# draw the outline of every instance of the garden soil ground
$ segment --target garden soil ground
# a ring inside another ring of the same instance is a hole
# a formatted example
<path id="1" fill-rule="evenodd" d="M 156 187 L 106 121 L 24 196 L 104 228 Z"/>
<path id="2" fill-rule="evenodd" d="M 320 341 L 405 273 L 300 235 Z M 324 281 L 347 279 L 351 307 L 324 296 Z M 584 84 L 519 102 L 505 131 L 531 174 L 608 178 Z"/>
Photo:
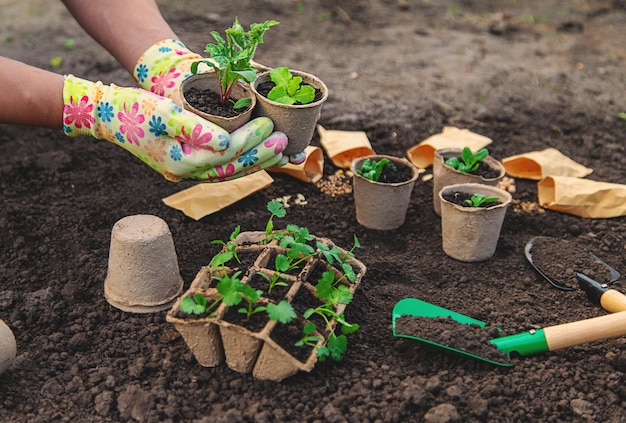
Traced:
<path id="1" fill-rule="evenodd" d="M 446 256 L 441 249 L 440 221 L 432 206 L 432 182 L 418 179 L 404 226 L 389 232 L 369 231 L 357 223 L 351 194 L 329 196 L 315 186 L 278 173 L 272 186 L 198 222 L 167 206 L 160 199 L 194 184 L 170 184 L 117 146 L 86 138 L 68 139 L 60 131 L 4 126 L 0 127 L 0 317 L 14 330 L 19 351 L 14 365 L 0 377 L 0 422 L 410 422 L 534 421 L 617 422 L 626 421 L 626 336 L 517 359 L 513 368 L 496 367 L 391 336 L 391 309 L 400 298 L 415 297 L 494 324 L 511 333 L 604 315 L 579 291 L 561 292 L 540 278 L 525 260 L 523 246 L 534 236 L 547 235 L 579 242 L 620 271 L 626 274 L 626 218 L 586 219 L 536 207 L 537 181 L 516 179 L 515 205 L 508 210 L 495 257 L 483 263 L 460 263 Z M 366 131 L 376 152 L 402 156 L 409 147 L 448 126 L 466 128 L 494 139 L 489 151 L 497 158 L 552 147 L 593 170 L 588 179 L 626 184 L 625 121 L 617 117 L 626 110 L 626 3 L 622 0 L 441 1 L 423 0 L 291 1 L 285 0 L 205 2 L 180 0 L 159 2 L 165 16 L 189 47 L 202 52 L 212 30 L 224 30 L 237 16 L 245 24 L 274 18 L 282 23 L 268 33 L 256 56 L 259 62 L 272 66 L 286 65 L 319 75 L 332 90 L 320 122 L 327 129 Z M 133 214 L 154 214 L 164 219 L 172 231 L 185 288 L 216 251 L 210 240 L 226 239 L 236 224 L 244 230 L 262 230 L 269 199 L 303 194 L 307 204 L 291 204 L 285 222 L 295 223 L 348 248 L 356 234 L 362 245 L 356 256 L 369 267 L 346 316 L 362 326 L 351 338 L 343 361 L 318 363 L 311 373 L 299 373 L 280 383 L 255 380 L 251 375 L 235 373 L 224 364 L 211 369 L 199 366 L 173 327 L 165 321 L 165 312 L 145 315 L 127 314 L 109 305 L 103 295 L 111 230 L 117 220 Z M 78 27 L 59 3 L 40 0 L 1 0 L 0 53 L 51 70 L 50 59 L 63 57 L 58 71 L 128 86 L 132 78 Z M 337 170 L 326 157 L 325 179 Z M 71 52 L 64 49 L 65 39 L 76 40 Z M 626 293 L 624 279 L 613 286 Z"/>

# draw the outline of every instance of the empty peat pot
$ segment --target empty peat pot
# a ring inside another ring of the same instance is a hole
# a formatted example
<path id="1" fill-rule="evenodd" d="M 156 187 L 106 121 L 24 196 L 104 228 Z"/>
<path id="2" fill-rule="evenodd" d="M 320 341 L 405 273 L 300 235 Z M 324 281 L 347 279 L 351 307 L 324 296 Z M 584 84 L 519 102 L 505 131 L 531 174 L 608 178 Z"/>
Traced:
<path id="1" fill-rule="evenodd" d="M 148 313 L 161 311 L 170 308 L 182 290 L 183 286 L 172 236 L 167 223 L 159 217 L 151 215 L 135 215 L 125 217 L 116 222 L 112 230 L 107 276 L 104 285 L 105 297 L 111 305 L 124 311 L 138 313 Z"/>
<path id="2" fill-rule="evenodd" d="M 0 374 L 1 374 L 12 365 L 15 360 L 16 356 L 16 340 L 14 335 L 12 331 L 9 327 L 4 321 L 0 320 Z"/>

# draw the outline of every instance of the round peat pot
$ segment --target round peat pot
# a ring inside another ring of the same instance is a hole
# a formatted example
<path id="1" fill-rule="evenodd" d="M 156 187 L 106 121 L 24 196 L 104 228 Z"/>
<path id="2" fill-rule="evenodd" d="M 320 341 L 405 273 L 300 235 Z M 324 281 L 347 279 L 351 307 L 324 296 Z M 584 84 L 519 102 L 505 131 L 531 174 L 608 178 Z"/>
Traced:
<path id="1" fill-rule="evenodd" d="M 195 88 L 199 90 L 210 90 L 216 93 L 220 93 L 220 83 L 215 72 L 207 72 L 193 75 L 182 82 L 180 92 L 183 106 L 185 109 L 194 113 L 205 119 L 218 125 L 230 133 L 241 127 L 251 119 L 252 113 L 256 104 L 256 98 L 250 89 L 250 84 L 240 81 L 237 82 L 233 88 L 231 98 L 236 101 L 243 98 L 250 98 L 251 102 L 243 112 L 233 117 L 225 117 L 206 113 L 189 104 L 184 94 L 189 90 Z"/>
<path id="2" fill-rule="evenodd" d="M 403 158 L 381 155 L 372 155 L 356 159 L 352 162 L 351 169 L 353 176 L 353 192 L 355 204 L 357 221 L 367 228 L 379 230 L 390 230 L 398 228 L 404 223 L 414 185 L 420 171 L 410 162 Z M 361 169 L 363 163 L 368 159 L 379 161 L 385 157 L 398 168 L 408 168 L 411 172 L 409 178 L 401 182 L 379 182 L 368 179 L 358 174 L 357 169 Z"/>
<path id="3" fill-rule="evenodd" d="M 439 193 L 443 187 L 454 184 L 469 183 L 480 183 L 485 185 L 496 186 L 506 173 L 505 169 L 501 162 L 488 155 L 481 163 L 493 170 L 494 176 L 488 178 L 474 174 L 461 172 L 450 166 L 444 164 L 445 160 L 453 156 L 460 157 L 462 149 L 440 149 L 435 152 L 433 167 L 433 206 L 436 213 L 441 216 L 440 206 Z"/>
<path id="4" fill-rule="evenodd" d="M 104 285 L 105 296 L 108 302 L 115 307 L 124 311 L 138 313 L 156 312 L 170 308 L 183 289 L 183 281 L 180 275 L 175 249 L 171 233 L 165 221 L 154 215 L 133 215 L 121 219 L 114 225 L 112 232 L 108 265 L 108 272 Z"/>
<path id="5" fill-rule="evenodd" d="M 511 194 L 504 190 L 492 186 L 474 183 L 448 185 L 438 193 L 441 204 L 442 245 L 445 253 L 449 256 L 460 261 L 469 262 L 483 261 L 492 257 L 496 249 L 506 211 L 512 200 Z M 478 193 L 490 197 L 499 197 L 498 201 L 489 206 L 483 207 L 475 207 L 457 204 L 444 198 L 448 194 L 461 193 L 470 195 Z"/>
<path id="6" fill-rule="evenodd" d="M 319 100 L 306 104 L 296 104 L 290 105 L 280 103 L 270 100 L 257 90 L 260 85 L 271 81 L 269 71 L 258 74 L 256 79 L 251 83 L 251 88 L 257 98 L 256 115 L 269 117 L 274 122 L 275 130 L 285 133 L 288 138 L 288 145 L 282 153 L 286 156 L 302 152 L 310 143 L 313 137 L 316 125 L 320 117 L 323 104 L 328 99 L 328 89 L 324 82 L 314 75 L 299 71 L 291 70 L 292 75 L 302 77 L 302 84 L 309 85 L 321 92 L 322 96 Z"/>
<path id="7" fill-rule="evenodd" d="M 0 320 L 0 374 L 1 374 L 12 365 L 15 360 L 17 348 L 16 347 L 16 340 L 14 335 L 12 331 L 9 327 L 4 321 Z"/>

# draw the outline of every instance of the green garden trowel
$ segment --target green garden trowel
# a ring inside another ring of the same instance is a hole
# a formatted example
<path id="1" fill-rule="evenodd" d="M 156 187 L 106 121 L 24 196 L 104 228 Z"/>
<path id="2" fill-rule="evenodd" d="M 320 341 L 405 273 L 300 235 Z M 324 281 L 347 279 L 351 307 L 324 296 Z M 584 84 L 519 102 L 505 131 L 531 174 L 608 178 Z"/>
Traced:
<path id="1" fill-rule="evenodd" d="M 555 350 L 604 339 L 626 335 L 626 310 L 615 313 L 540 329 L 533 329 L 526 332 L 489 339 L 490 343 L 495 345 L 497 349 L 503 353 L 503 358 L 510 357 L 515 355 L 524 356 Z M 485 327 L 486 323 L 415 298 L 405 298 L 395 304 L 392 314 L 392 325 L 393 335 L 414 340 L 490 363 L 502 366 L 513 366 L 513 363 L 505 360 L 498 361 L 483 357 L 473 353 L 455 348 L 415 336 L 396 332 L 396 320 L 403 316 L 434 318 L 440 317 L 453 319 L 461 324 L 468 325 L 475 324 L 481 327 Z"/>

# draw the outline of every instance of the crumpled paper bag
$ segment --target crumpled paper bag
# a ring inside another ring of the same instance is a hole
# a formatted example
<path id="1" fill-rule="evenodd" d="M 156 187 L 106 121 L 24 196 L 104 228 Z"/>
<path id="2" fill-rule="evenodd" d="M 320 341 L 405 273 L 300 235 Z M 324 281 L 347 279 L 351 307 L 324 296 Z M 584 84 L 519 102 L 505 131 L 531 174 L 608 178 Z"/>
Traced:
<path id="1" fill-rule="evenodd" d="M 290 163 L 283 166 L 277 166 L 266 169 L 268 171 L 272 173 L 285 173 L 307 183 L 315 183 L 321 179 L 323 175 L 324 158 L 322 150 L 318 147 L 312 146 L 308 146 L 305 150 L 307 155 L 306 160 L 302 164 L 296 165 Z"/>
<path id="2" fill-rule="evenodd" d="M 316 125 L 320 139 L 320 143 L 335 166 L 340 168 L 349 169 L 354 159 L 375 154 L 375 153 L 365 132 L 361 131 L 351 131 L 327 130 L 320 125 Z"/>
<path id="3" fill-rule="evenodd" d="M 200 183 L 162 199 L 163 202 L 170 207 L 180 210 L 187 216 L 197 220 L 223 209 L 248 196 L 270 185 L 274 181 L 269 174 L 264 171 L 261 171 L 233 180 L 217 183 Z"/>
<path id="4" fill-rule="evenodd" d="M 514 177 L 536 180 L 540 180 L 545 177 L 552 176 L 585 177 L 594 171 L 576 162 L 564 155 L 559 150 L 552 148 L 548 148 L 543 150 L 526 153 L 505 158 L 502 161 L 508 175 Z"/>
<path id="5" fill-rule="evenodd" d="M 444 127 L 441 133 L 433 135 L 425 139 L 416 145 L 407 150 L 407 156 L 411 162 L 419 168 L 425 169 L 434 163 L 434 159 L 435 151 L 448 148 L 461 149 L 468 146 L 474 152 L 492 143 L 491 139 L 485 136 L 474 133 L 466 129 L 461 129 L 454 127 Z"/>
<path id="6" fill-rule="evenodd" d="M 549 176 L 538 182 L 538 201 L 541 206 L 550 209 L 587 218 L 610 218 L 626 215 L 626 185 L 594 181 L 572 177 L 560 176 Z"/>

